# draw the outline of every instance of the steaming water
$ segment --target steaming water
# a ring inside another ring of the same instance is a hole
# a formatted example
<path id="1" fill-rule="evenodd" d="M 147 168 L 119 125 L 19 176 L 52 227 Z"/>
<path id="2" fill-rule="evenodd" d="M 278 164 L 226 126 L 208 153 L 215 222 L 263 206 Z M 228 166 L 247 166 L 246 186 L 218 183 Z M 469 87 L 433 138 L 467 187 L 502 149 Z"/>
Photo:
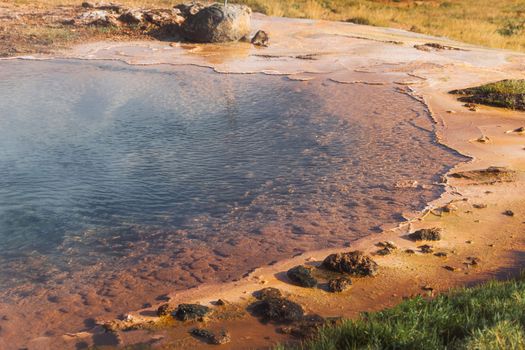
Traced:
<path id="1" fill-rule="evenodd" d="M 249 269 L 306 250 L 335 246 L 378 231 L 378 225 L 399 220 L 401 211 L 420 209 L 440 192 L 434 184 L 441 173 L 463 158 L 436 144 L 425 107 L 390 86 L 355 86 L 324 82 L 293 82 L 281 77 L 258 75 L 219 75 L 206 69 L 183 67 L 136 68 L 114 63 L 62 61 L 45 62 L 1 61 L 0 70 L 0 298 L 37 298 L 25 312 L 52 310 L 41 295 L 60 295 L 63 304 L 89 292 L 103 300 L 114 299 L 112 309 L 92 301 L 86 309 L 78 312 L 78 323 L 69 315 L 67 321 L 55 323 L 60 330 L 80 323 L 83 317 L 126 310 L 152 297 L 152 293 L 193 286 L 203 282 L 237 278 Z M 423 187 L 405 189 L 395 184 L 416 179 Z"/>

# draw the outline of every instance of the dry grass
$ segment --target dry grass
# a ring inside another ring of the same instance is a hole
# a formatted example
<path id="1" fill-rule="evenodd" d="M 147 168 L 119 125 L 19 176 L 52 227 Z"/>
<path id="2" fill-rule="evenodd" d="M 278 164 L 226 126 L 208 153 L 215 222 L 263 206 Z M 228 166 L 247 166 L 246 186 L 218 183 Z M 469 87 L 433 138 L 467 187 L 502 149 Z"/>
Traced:
<path id="1" fill-rule="evenodd" d="M 255 10 L 269 15 L 302 18 L 310 18 L 343 21 L 355 18 L 366 21 L 372 25 L 399 28 L 434 35 L 447 37 L 474 44 L 521 51 L 525 51 L 525 0 L 431 0 L 416 1 L 406 0 L 236 0 L 230 0 L 230 2 L 244 3 L 249 5 Z M 22 7 L 47 8 L 62 5 L 79 5 L 82 0 L 0 0 L 0 6 L 8 4 Z M 179 0 L 122 0 L 117 2 L 131 6 L 150 7 L 167 7 L 182 2 Z"/>

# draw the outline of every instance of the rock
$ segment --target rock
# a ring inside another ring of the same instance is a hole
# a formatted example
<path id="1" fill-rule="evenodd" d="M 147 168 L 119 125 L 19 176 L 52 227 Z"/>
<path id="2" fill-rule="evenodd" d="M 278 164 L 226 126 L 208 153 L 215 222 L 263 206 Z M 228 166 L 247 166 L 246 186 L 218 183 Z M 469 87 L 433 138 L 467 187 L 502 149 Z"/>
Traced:
<path id="1" fill-rule="evenodd" d="M 329 280 L 328 283 L 328 290 L 333 293 L 337 293 L 342 292 L 350 288 L 352 284 L 352 283 L 351 279 L 343 277 L 339 278 L 337 278 Z"/>
<path id="2" fill-rule="evenodd" d="M 507 210 L 503 212 L 503 215 L 510 216 L 508 217 L 513 217 L 515 215 L 513 211 L 511 210 Z"/>
<path id="3" fill-rule="evenodd" d="M 327 322 L 323 317 L 313 314 L 315 315 L 308 315 L 304 316 L 301 320 L 288 327 L 284 327 L 280 328 L 280 332 L 285 334 L 289 334 L 297 338 L 304 339 L 312 339 L 318 332 L 320 328 L 324 326 Z"/>
<path id="4" fill-rule="evenodd" d="M 517 133 L 521 133 L 525 132 L 525 127 L 520 127 L 518 128 L 513 130 L 513 132 Z"/>
<path id="5" fill-rule="evenodd" d="M 87 2 L 84 2 L 80 5 L 84 8 L 95 8 L 95 4 L 85 1 Z"/>
<path id="6" fill-rule="evenodd" d="M 256 299 L 260 300 L 264 300 L 270 298 L 279 298 L 283 297 L 283 296 L 280 290 L 272 287 L 268 287 L 255 292 L 254 291 L 254 295 Z"/>
<path id="7" fill-rule="evenodd" d="M 363 277 L 376 275 L 378 271 L 378 264 L 362 252 L 360 251 L 352 251 L 354 252 L 340 253 L 330 255 L 323 261 L 322 266 L 327 269 L 333 271 L 350 274 L 350 275 Z"/>
<path id="8" fill-rule="evenodd" d="M 392 254 L 396 249 L 397 251 L 397 247 L 393 242 L 389 241 L 384 241 L 386 242 L 378 242 L 375 246 L 382 247 L 384 248 L 379 250 L 376 253 L 379 255 L 387 255 Z"/>
<path id="9" fill-rule="evenodd" d="M 389 248 L 394 250 L 398 248 L 395 244 L 394 242 L 390 241 L 382 241 L 384 242 L 380 242 L 376 243 L 376 246 L 379 247 Z"/>
<path id="10" fill-rule="evenodd" d="M 404 251 L 406 254 L 411 254 L 409 255 L 415 254 L 415 251 L 412 249 L 407 249 Z"/>
<path id="11" fill-rule="evenodd" d="M 192 13 L 191 9 L 181 27 L 184 38 L 190 41 L 197 42 L 209 42 L 207 43 L 237 41 L 249 35 L 251 28 L 250 17 L 251 13 L 251 9 L 245 5 L 229 4 L 226 7 L 221 4 L 214 4 L 201 8 L 197 13 Z"/>
<path id="12" fill-rule="evenodd" d="M 159 306 L 157 310 L 157 316 L 161 317 L 164 316 L 170 315 L 174 310 L 173 309 L 170 305 L 166 303 Z"/>
<path id="13" fill-rule="evenodd" d="M 314 288 L 317 284 L 317 280 L 313 277 L 311 273 L 311 269 L 301 265 L 299 265 L 287 271 L 287 276 L 293 283 L 303 287 L 310 288 Z"/>
<path id="14" fill-rule="evenodd" d="M 215 303 L 215 305 L 220 306 L 224 306 L 228 303 L 222 299 L 218 299 Z"/>
<path id="15" fill-rule="evenodd" d="M 254 36 L 251 40 L 251 43 L 256 46 L 258 46 L 267 47 L 269 44 L 269 36 L 265 31 L 259 30 Z"/>
<path id="16" fill-rule="evenodd" d="M 197 2 L 192 2 L 194 3 L 184 4 L 179 4 L 174 7 L 176 10 L 180 11 L 181 15 L 186 18 L 190 16 L 196 15 L 197 13 L 206 7 L 205 5 Z"/>
<path id="17" fill-rule="evenodd" d="M 180 9 L 151 9 L 143 12 L 144 20 L 150 23 L 159 27 L 169 25 L 175 25 L 179 26 L 183 23 L 185 19 L 182 15 Z"/>
<path id="18" fill-rule="evenodd" d="M 418 247 L 421 251 L 422 253 L 427 254 L 433 253 L 433 247 L 429 245 L 423 245 Z"/>
<path id="19" fill-rule="evenodd" d="M 376 254 L 381 255 L 383 256 L 392 254 L 394 250 L 390 248 L 386 247 L 384 248 L 377 251 L 376 250 Z"/>
<path id="20" fill-rule="evenodd" d="M 141 11 L 135 10 L 128 10 L 119 16 L 118 19 L 121 22 L 130 25 L 138 25 L 142 23 L 144 19 L 143 13 Z"/>
<path id="21" fill-rule="evenodd" d="M 482 136 L 480 137 L 475 141 L 482 143 L 486 143 L 490 142 L 490 138 L 486 136 Z"/>
<path id="22" fill-rule="evenodd" d="M 257 302 L 251 305 L 254 315 L 261 318 L 265 321 L 272 321 L 278 323 L 289 323 L 301 320 L 304 314 L 304 310 L 300 305 L 285 298 L 272 298 L 270 297 Z"/>
<path id="23" fill-rule="evenodd" d="M 477 209 L 483 209 L 487 208 L 487 205 L 482 203 L 478 204 L 473 204 L 473 207 Z"/>
<path id="24" fill-rule="evenodd" d="M 441 240 L 441 234 L 442 230 L 439 228 L 432 228 L 428 229 L 421 229 L 414 232 L 408 235 L 408 236 L 411 240 L 418 241 L 437 241 Z"/>
<path id="25" fill-rule="evenodd" d="M 458 211 L 458 208 L 454 205 L 450 203 L 443 207 L 442 206 L 442 211 L 446 213 L 450 213 Z"/>
<path id="26" fill-rule="evenodd" d="M 469 109 L 469 111 L 476 112 L 477 110 L 477 106 L 473 103 L 468 103 L 464 104 L 464 108 L 465 107 Z"/>
<path id="27" fill-rule="evenodd" d="M 439 257 L 447 257 L 448 255 L 447 253 L 443 252 L 436 252 L 434 255 L 434 256 Z"/>
<path id="28" fill-rule="evenodd" d="M 106 27 L 113 26 L 119 26 L 120 22 L 117 20 L 117 16 L 114 14 L 104 10 L 95 10 L 93 11 L 85 12 L 73 20 L 73 24 L 77 25 L 100 26 Z"/>
<path id="29" fill-rule="evenodd" d="M 225 344 L 231 342 L 231 338 L 228 332 L 224 330 L 216 333 L 210 330 L 197 328 L 193 328 L 190 332 L 194 336 L 203 340 L 209 344 L 218 345 Z"/>
<path id="30" fill-rule="evenodd" d="M 201 320 L 212 311 L 209 307 L 197 304 L 180 304 L 176 310 L 171 315 L 181 321 L 194 320 Z"/>

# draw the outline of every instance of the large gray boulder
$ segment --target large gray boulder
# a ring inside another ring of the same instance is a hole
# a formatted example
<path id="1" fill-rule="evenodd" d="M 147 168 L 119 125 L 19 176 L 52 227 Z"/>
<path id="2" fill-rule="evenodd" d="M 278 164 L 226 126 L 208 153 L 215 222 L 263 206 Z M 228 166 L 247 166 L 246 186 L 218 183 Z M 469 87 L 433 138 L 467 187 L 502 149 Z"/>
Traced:
<path id="1" fill-rule="evenodd" d="M 236 41 L 249 36 L 251 29 L 251 10 L 248 6 L 235 4 L 229 4 L 225 6 L 222 4 L 214 4 L 209 6 L 203 7 L 196 11 L 188 11 L 186 19 L 182 25 L 182 33 L 184 38 L 188 41 L 206 43 L 223 42 Z"/>

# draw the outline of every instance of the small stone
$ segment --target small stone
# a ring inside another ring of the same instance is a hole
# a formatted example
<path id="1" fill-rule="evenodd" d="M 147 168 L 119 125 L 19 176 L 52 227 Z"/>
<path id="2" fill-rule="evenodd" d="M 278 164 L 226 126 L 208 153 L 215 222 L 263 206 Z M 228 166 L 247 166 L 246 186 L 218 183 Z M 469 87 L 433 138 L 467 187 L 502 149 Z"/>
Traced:
<path id="1" fill-rule="evenodd" d="M 473 241 L 472 240 L 468 240 L 464 242 L 467 244 L 473 244 Z"/>
<path id="2" fill-rule="evenodd" d="M 421 229 L 409 234 L 409 238 L 416 241 L 420 241 L 424 240 L 429 241 L 437 241 L 441 240 L 441 234 L 442 230 L 439 228 L 431 228 L 429 229 Z"/>
<path id="3" fill-rule="evenodd" d="M 513 217 L 515 215 L 513 211 L 511 210 L 507 210 L 503 212 L 503 215 L 510 216 L 508 217 Z"/>
<path id="4" fill-rule="evenodd" d="M 520 127 L 512 131 L 517 133 L 521 133 L 525 132 L 525 127 Z"/>
<path id="5" fill-rule="evenodd" d="M 443 252 L 436 252 L 434 255 L 437 257 L 447 257 L 448 255 L 447 253 Z"/>
<path id="6" fill-rule="evenodd" d="M 445 269 L 452 272 L 456 272 L 461 270 L 461 269 L 447 265 L 443 267 L 445 268 L 443 269 Z"/>
<path id="7" fill-rule="evenodd" d="M 170 305 L 166 303 L 159 306 L 157 310 L 157 316 L 161 317 L 164 316 L 170 315 L 173 311 L 173 309 Z"/>
<path id="8" fill-rule="evenodd" d="M 490 138 L 486 136 L 483 136 L 479 137 L 476 141 L 480 143 L 486 143 L 490 142 Z"/>
<path id="9" fill-rule="evenodd" d="M 377 248 L 378 247 L 382 247 L 387 248 L 394 250 L 398 248 L 395 244 L 394 242 L 390 241 L 385 241 L 376 243 Z"/>
<path id="10" fill-rule="evenodd" d="M 473 207 L 477 209 L 483 209 L 487 208 L 487 205 L 482 203 L 478 203 L 480 204 L 473 204 Z"/>
<path id="11" fill-rule="evenodd" d="M 258 46 L 267 47 L 269 44 L 269 35 L 265 31 L 259 30 L 254 36 L 251 40 L 251 43 L 256 46 Z"/>
<path id="12" fill-rule="evenodd" d="M 342 292 L 348 289 L 349 289 L 352 284 L 352 283 L 351 279 L 343 277 L 339 278 L 337 278 L 329 280 L 328 283 L 328 290 L 333 293 L 337 293 Z"/>
<path id="13" fill-rule="evenodd" d="M 467 258 L 467 262 L 466 264 L 474 266 L 480 265 L 479 264 L 481 261 L 481 259 L 476 257 L 469 257 Z"/>
<path id="14" fill-rule="evenodd" d="M 433 247 L 429 245 L 423 245 L 418 247 L 421 251 L 422 253 L 427 254 L 433 253 Z"/>
<path id="15" fill-rule="evenodd" d="M 415 251 L 412 249 L 406 249 L 404 252 L 407 254 L 412 254 L 410 255 L 415 254 Z"/>
<path id="16" fill-rule="evenodd" d="M 457 112 L 453 110 L 447 110 L 446 112 L 449 114 L 454 114 Z"/>
<path id="17" fill-rule="evenodd" d="M 196 320 L 201 320 L 212 311 L 209 307 L 197 304 L 180 304 L 176 310 L 171 315 L 181 321 Z"/>

